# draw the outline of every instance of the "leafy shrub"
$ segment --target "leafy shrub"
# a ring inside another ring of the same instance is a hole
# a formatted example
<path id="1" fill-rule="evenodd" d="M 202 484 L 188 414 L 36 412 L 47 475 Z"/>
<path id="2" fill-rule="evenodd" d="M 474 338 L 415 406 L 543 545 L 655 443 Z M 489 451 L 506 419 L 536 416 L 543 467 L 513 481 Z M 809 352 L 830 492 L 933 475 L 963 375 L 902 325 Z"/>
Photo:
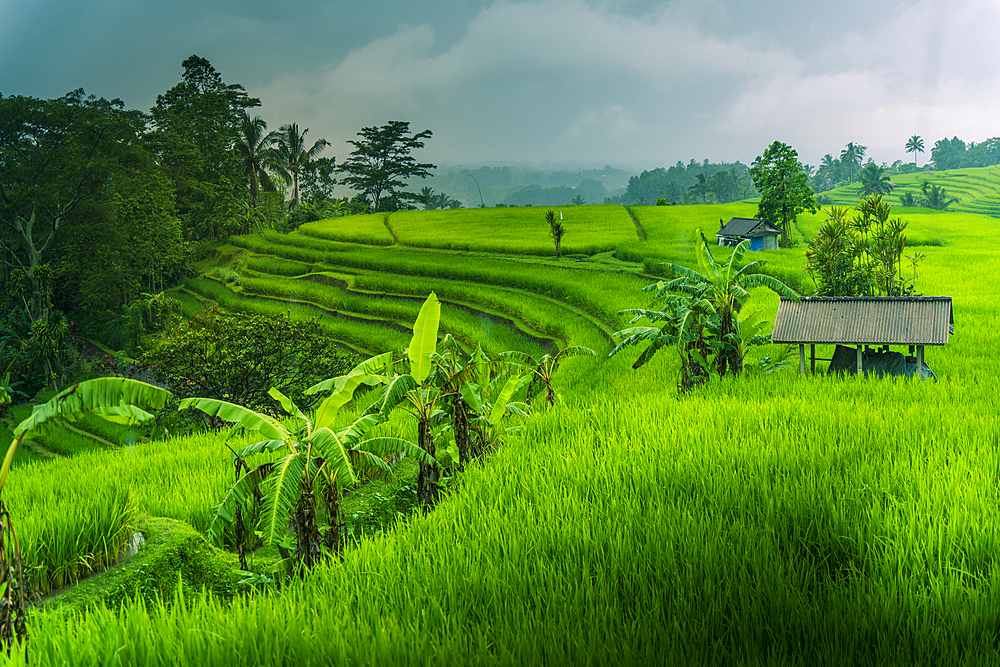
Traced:
<path id="1" fill-rule="evenodd" d="M 351 367 L 353 359 L 324 334 L 316 321 L 300 322 L 283 315 L 276 317 L 241 313 L 221 314 L 213 309 L 199 314 L 189 322 L 172 328 L 144 358 L 155 376 L 179 398 L 195 396 L 219 399 L 241 404 L 256 410 L 274 412 L 279 405 L 267 394 L 270 387 L 276 387 L 300 405 L 307 406 L 316 398 L 303 394 L 304 390 L 318 381 L 344 373 Z"/>

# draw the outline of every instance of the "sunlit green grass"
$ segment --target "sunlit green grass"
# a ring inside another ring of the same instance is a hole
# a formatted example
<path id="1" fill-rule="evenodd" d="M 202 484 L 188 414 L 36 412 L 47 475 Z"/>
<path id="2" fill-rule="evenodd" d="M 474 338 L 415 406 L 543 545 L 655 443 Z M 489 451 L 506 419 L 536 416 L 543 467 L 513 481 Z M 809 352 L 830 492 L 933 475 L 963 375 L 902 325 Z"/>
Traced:
<path id="1" fill-rule="evenodd" d="M 776 345 L 752 349 L 744 376 L 714 381 L 678 396 L 678 353 L 666 347 L 637 372 L 630 368 L 641 347 L 609 359 L 569 359 L 556 377 L 557 406 L 539 413 L 486 463 L 473 466 L 436 510 L 351 545 L 342 561 L 323 565 L 307 580 L 230 604 L 187 590 L 183 602 L 95 611 L 72 619 L 43 613 L 32 616 L 31 664 L 580 664 L 789 665 L 996 664 L 1000 593 L 996 556 L 1000 541 L 1000 432 L 994 422 L 1000 406 L 996 351 L 1000 346 L 1000 279 L 992 269 L 1000 253 L 987 242 L 999 221 L 969 214 L 904 211 L 908 238 L 935 242 L 919 246 L 918 292 L 952 296 L 956 330 L 948 346 L 928 348 L 925 355 L 939 382 L 798 376 L 797 364 L 763 375 L 759 362 L 778 353 Z M 295 235 L 237 241 L 271 257 L 250 260 L 245 285 L 259 280 L 307 294 L 307 287 L 277 277 L 324 271 L 341 274 L 357 290 L 417 295 L 427 289 L 509 313 L 520 297 L 541 331 L 564 315 L 571 342 L 598 329 L 548 301 L 559 299 L 619 327 L 618 309 L 646 305 L 645 277 L 445 253 L 331 244 Z M 202 530 L 231 475 L 220 440 L 201 435 L 101 454 L 103 476 L 84 483 L 97 499 L 123 488 L 133 492 L 134 512 L 181 518 Z M 652 259 L 695 266 L 695 229 L 713 237 L 719 218 L 754 216 L 754 206 L 636 208 L 649 240 L 627 242 L 640 261 Z M 800 217 L 796 248 L 749 254 L 778 275 L 808 287 L 802 252 L 824 215 Z M 758 289 L 745 307 L 773 319 L 778 297 Z M 227 305 L 243 298 L 212 280 L 191 286 Z M 55 479 L 73 478 L 72 459 L 37 467 Z M 37 516 L 57 505 L 39 483 Z M 71 532 L 70 513 L 58 508 L 50 513 Z M 26 474 L 20 498 L 36 487 Z M 310 299 L 339 298 L 309 291 Z"/>
<path id="2" fill-rule="evenodd" d="M 394 241 L 384 222 L 387 214 L 371 214 L 367 215 L 352 215 L 302 224 L 299 229 L 301 233 L 311 236 L 327 239 L 376 245 L 391 245 Z"/>
<path id="3" fill-rule="evenodd" d="M 555 255 L 555 249 L 545 217 L 547 211 L 552 210 L 565 229 L 565 235 L 562 240 L 562 252 L 568 255 L 579 254 L 590 255 L 615 249 L 620 242 L 636 238 L 636 230 L 623 206 L 599 206 L 543 207 L 505 207 L 485 209 L 470 209 L 396 212 L 391 215 L 389 221 L 402 243 L 421 247 L 539 255 Z"/>

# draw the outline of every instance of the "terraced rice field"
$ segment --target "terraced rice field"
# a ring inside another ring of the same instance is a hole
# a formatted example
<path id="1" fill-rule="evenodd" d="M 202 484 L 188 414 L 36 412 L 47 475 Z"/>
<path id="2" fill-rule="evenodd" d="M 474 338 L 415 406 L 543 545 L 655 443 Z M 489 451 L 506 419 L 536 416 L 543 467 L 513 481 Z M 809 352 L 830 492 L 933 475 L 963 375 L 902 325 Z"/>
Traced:
<path id="1" fill-rule="evenodd" d="M 922 198 L 921 185 L 924 181 L 945 188 L 948 198 L 955 198 L 959 201 L 950 204 L 947 210 L 1000 217 L 1000 165 L 991 167 L 947 170 L 936 172 L 923 172 L 892 176 L 892 183 L 897 186 L 887 198 L 894 206 L 899 205 L 902 197 L 910 192 L 918 202 Z M 856 206 L 860 194 L 861 185 L 855 184 L 840 187 L 822 194 L 831 199 L 835 205 Z"/>
<path id="2" fill-rule="evenodd" d="M 556 376 L 557 405 L 536 415 L 486 463 L 473 465 L 437 510 L 352 544 L 343 561 L 324 564 L 307 580 L 229 600 L 186 589 L 170 599 L 96 608 L 74 616 L 43 612 L 32 617 L 30 664 L 394 664 L 970 665 L 999 664 L 1000 580 L 1000 460 L 995 416 L 1000 409 L 996 351 L 1000 346 L 998 251 L 982 240 L 997 235 L 1000 220 L 970 213 L 905 212 L 909 237 L 924 240 L 917 284 L 921 293 L 953 296 L 956 332 L 948 346 L 926 352 L 939 383 L 798 375 L 793 368 L 764 374 L 758 361 L 781 350 L 757 349 L 745 373 L 678 397 L 676 355 L 667 350 L 637 372 L 630 368 L 634 355 L 568 361 Z M 696 228 L 713 234 L 719 219 L 753 214 L 746 204 L 714 207 L 634 207 L 631 212 L 647 235 L 643 242 L 634 223 L 612 250 L 558 262 L 539 241 L 486 240 L 457 251 L 438 227 L 409 229 L 410 244 L 359 243 L 346 218 L 323 233 L 242 236 L 228 258 L 240 275 L 240 290 L 203 277 L 185 286 L 191 304 L 210 299 L 228 308 L 289 310 L 316 317 L 352 346 L 372 351 L 404 346 L 418 299 L 434 288 L 444 302 L 444 327 L 469 346 L 480 335 L 492 345 L 538 351 L 573 343 L 608 351 L 607 332 L 623 324 L 618 310 L 644 304 L 645 268 L 661 260 L 692 264 Z M 222 443 L 200 436 L 94 454 L 80 465 L 106 474 L 86 476 L 68 460 L 30 466 L 15 496 L 66 527 L 38 528 L 65 539 L 103 502 L 121 516 L 170 516 L 202 529 L 230 474 Z M 792 233 L 800 247 L 752 255 L 808 292 L 801 243 L 821 224 L 821 216 L 805 216 Z M 78 511 L 59 509 L 58 484 L 34 483 L 42 477 L 80 481 L 91 497 L 72 496 Z M 476 210 L 456 219 L 474 229 L 489 229 L 490 212 Z M 774 295 L 756 292 L 747 307 L 774 314 Z M 16 650 L 9 663 L 24 664 Z"/>

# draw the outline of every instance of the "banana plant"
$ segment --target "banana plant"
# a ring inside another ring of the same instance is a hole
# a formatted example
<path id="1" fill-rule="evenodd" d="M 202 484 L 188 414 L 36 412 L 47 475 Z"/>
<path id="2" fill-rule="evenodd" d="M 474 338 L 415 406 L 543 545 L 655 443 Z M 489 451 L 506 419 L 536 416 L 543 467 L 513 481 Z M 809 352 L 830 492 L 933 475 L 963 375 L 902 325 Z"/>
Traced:
<path id="1" fill-rule="evenodd" d="M 613 334 L 623 340 L 609 353 L 614 356 L 625 347 L 647 341 L 648 345 L 632 367 L 637 368 L 644 364 L 660 349 L 667 345 L 677 346 L 682 362 L 682 388 L 688 388 L 693 381 L 708 374 L 709 370 L 721 376 L 728 372 L 742 372 L 745 347 L 737 313 L 749 297 L 749 289 L 765 287 L 787 298 L 798 301 L 798 295 L 789 287 L 774 277 L 753 271 L 763 264 L 758 261 L 742 264 L 743 257 L 749 248 L 749 241 L 743 241 L 734 248 L 729 257 L 721 262 L 715 261 L 703 232 L 698 230 L 701 241 L 697 251 L 701 272 L 674 264 L 665 264 L 679 277 L 647 286 L 644 291 L 653 292 L 653 300 L 648 308 L 621 311 L 633 318 L 630 324 L 646 319 L 656 326 L 629 327 Z M 710 356 L 713 360 L 713 369 L 703 366 Z"/>
<path id="2" fill-rule="evenodd" d="M 122 378 L 98 378 L 72 385 L 44 404 L 36 406 L 30 415 L 16 427 L 0 471 L 0 644 L 9 650 L 13 641 L 22 639 L 26 631 L 26 615 L 29 591 L 19 545 L 11 516 L 2 498 L 2 492 L 14 458 L 21 442 L 50 432 L 53 427 L 63 423 L 74 421 L 87 412 L 96 414 L 110 421 L 128 424 L 143 423 L 153 417 L 146 409 L 162 409 L 172 394 L 168 391 L 137 380 Z M 8 544 L 13 547 L 13 562 L 7 560 Z"/>
<path id="3" fill-rule="evenodd" d="M 459 469 L 484 450 L 494 448 L 502 435 L 496 423 L 506 415 L 514 413 L 525 415 L 531 410 L 526 404 L 511 402 L 512 398 L 533 380 L 533 374 L 515 363 L 489 359 L 479 345 L 471 355 L 465 355 L 451 336 L 447 334 L 441 344 L 441 351 L 434 356 L 436 382 L 444 391 L 451 410 L 451 429 L 455 444 L 455 456 L 459 462 Z"/>
<path id="4" fill-rule="evenodd" d="M 577 356 L 597 356 L 592 349 L 582 346 L 570 346 L 560 350 L 555 356 L 546 354 L 536 359 L 520 351 L 508 351 L 500 353 L 500 359 L 522 366 L 529 370 L 532 375 L 527 391 L 526 404 L 530 406 L 533 393 L 536 385 L 544 385 L 549 406 L 553 406 L 555 402 L 555 393 L 551 383 L 554 375 L 560 363 L 566 358 Z"/>
<path id="5" fill-rule="evenodd" d="M 445 392 L 433 382 L 432 373 L 437 346 L 437 336 L 440 320 L 441 303 L 433 291 L 423 303 L 413 327 L 413 335 L 407 349 L 410 373 L 394 375 L 380 390 L 376 398 L 360 417 L 376 417 L 381 420 L 387 419 L 392 410 L 399 408 L 413 416 L 417 422 L 417 443 L 410 443 L 415 449 L 427 453 L 427 459 L 420 462 L 418 473 L 417 496 L 426 511 L 435 504 L 439 495 L 440 469 L 434 457 L 436 452 L 431 423 L 443 415 L 440 405 L 445 399 Z"/>
<path id="6" fill-rule="evenodd" d="M 462 401 L 472 416 L 470 426 L 476 432 L 479 451 L 494 451 L 504 435 L 516 427 L 506 427 L 502 424 L 510 417 L 514 415 L 527 418 L 531 410 L 527 404 L 513 401 L 515 396 L 537 379 L 533 372 L 513 363 L 505 363 L 501 365 L 502 371 L 495 374 L 490 371 L 499 368 L 497 364 L 487 363 L 480 349 L 476 351 L 481 357 L 480 363 L 473 367 L 475 380 L 462 383 L 460 387 Z"/>
<path id="7" fill-rule="evenodd" d="M 223 498 L 207 531 L 210 541 L 221 543 L 227 529 L 239 521 L 242 513 L 257 502 L 260 506 L 257 529 L 266 544 L 283 546 L 289 521 L 295 536 L 295 556 L 285 563 L 303 572 L 310 569 L 328 552 L 338 553 L 342 549 L 340 504 L 343 491 L 359 481 L 359 472 L 391 472 L 383 456 L 401 452 L 425 462 L 433 463 L 432 455 L 403 439 L 384 437 L 365 437 L 367 431 L 382 420 L 376 416 L 365 414 L 346 427 L 335 430 L 334 424 L 340 408 L 349 401 L 360 386 L 381 384 L 389 378 L 385 374 L 391 366 L 391 353 L 368 359 L 345 375 L 322 382 L 310 388 L 309 393 L 332 392 L 317 408 L 313 422 L 287 397 L 273 387 L 269 393 L 295 419 L 295 428 L 289 428 L 272 417 L 226 401 L 204 398 L 188 398 L 181 401 L 181 409 L 194 408 L 237 425 L 246 431 L 258 433 L 265 438 L 233 453 L 237 460 L 265 452 L 283 452 L 279 460 L 252 467 L 246 466 L 243 473 Z M 322 538 L 317 515 L 317 491 L 321 492 L 327 514 L 326 537 Z"/>

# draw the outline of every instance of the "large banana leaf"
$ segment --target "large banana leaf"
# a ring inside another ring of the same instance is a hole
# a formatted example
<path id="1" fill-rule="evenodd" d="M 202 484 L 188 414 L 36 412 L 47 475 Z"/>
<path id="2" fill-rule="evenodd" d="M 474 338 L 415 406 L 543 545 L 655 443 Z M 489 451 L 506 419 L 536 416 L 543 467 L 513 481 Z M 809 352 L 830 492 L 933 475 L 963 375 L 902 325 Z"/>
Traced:
<path id="1" fill-rule="evenodd" d="M 273 545 L 281 540 L 286 531 L 291 514 L 302 493 L 305 473 L 306 455 L 302 452 L 292 452 L 276 463 L 270 473 L 262 482 L 260 488 L 263 498 L 263 503 L 260 527 L 262 537 L 267 545 Z"/>
<path id="2" fill-rule="evenodd" d="M 362 375 L 369 377 L 361 382 L 368 384 L 372 379 L 382 378 L 389 373 L 392 357 L 391 351 L 368 358 L 359 364 L 345 375 L 339 376 L 325 380 L 306 389 L 305 394 L 312 395 L 324 391 L 332 391 L 336 393 L 343 389 L 348 379 Z"/>
<path id="3" fill-rule="evenodd" d="M 506 411 L 506 407 L 511 398 L 531 380 L 532 375 L 526 375 L 522 376 L 513 376 L 509 378 L 495 401 L 489 417 L 491 422 L 497 423 Z"/>
<path id="4" fill-rule="evenodd" d="M 410 361 L 411 374 L 418 383 L 422 383 L 430 373 L 432 366 L 432 356 L 436 348 L 441 306 L 436 294 L 432 292 L 427 298 L 421 308 L 413 328 L 413 335 L 408 348 L 408 357 Z"/>
<path id="5" fill-rule="evenodd" d="M 50 427 L 62 421 L 74 421 L 84 413 L 93 412 L 100 414 L 101 410 L 118 407 L 122 410 L 110 410 L 107 414 L 112 417 L 122 416 L 129 405 L 161 410 L 171 395 L 169 391 L 137 380 L 122 378 L 97 378 L 73 385 L 62 392 L 46 403 L 35 407 L 31 415 L 20 423 L 14 431 L 15 438 L 23 439 L 46 434 Z"/>
<path id="6" fill-rule="evenodd" d="M 216 399 L 204 398 L 186 398 L 181 401 L 179 409 L 183 410 L 192 407 L 196 408 L 211 416 L 215 416 L 227 421 L 239 424 L 248 430 L 256 431 L 268 438 L 274 440 L 281 440 L 287 442 L 291 440 L 290 433 L 278 422 L 269 416 L 261 414 L 239 405 Z"/>
<path id="7" fill-rule="evenodd" d="M 133 420 L 151 416 L 141 409 L 131 411 L 130 407 L 161 409 L 172 394 L 168 391 L 140 381 L 126 378 L 98 378 L 72 385 L 46 403 L 35 407 L 30 415 L 15 428 L 13 440 L 9 446 L 0 471 L 0 496 L 19 443 L 24 439 L 46 434 L 51 427 L 61 422 L 73 421 L 86 412 L 95 412 L 113 420 L 123 419 L 127 411 Z"/>
<path id="8" fill-rule="evenodd" d="M 324 467 L 326 476 L 339 488 L 346 488 L 358 482 L 352 466 L 348 458 L 346 448 L 334 432 L 325 427 L 316 430 L 307 440 L 312 446 L 313 454 L 324 459 Z"/>
<path id="9" fill-rule="evenodd" d="M 373 378 L 379 378 L 382 382 L 382 376 L 365 373 L 357 373 L 359 374 L 344 376 L 344 382 L 335 387 L 335 392 L 322 401 L 316 412 L 316 428 L 332 427 L 340 408 L 353 398 L 355 390 L 362 384 Z"/>
<path id="10" fill-rule="evenodd" d="M 357 441 L 371 428 L 378 424 L 382 423 L 383 419 L 378 414 L 366 414 L 360 416 L 350 425 L 338 431 L 337 436 L 346 446 L 350 447 Z"/>
<path id="11" fill-rule="evenodd" d="M 466 383 L 461 386 L 460 391 L 461 396 L 466 405 L 476 414 L 481 414 L 483 410 L 483 404 L 478 394 L 479 390 L 479 386 L 471 383 Z"/>
<path id="12" fill-rule="evenodd" d="M 366 415 L 376 414 L 385 420 L 394 408 L 405 400 L 410 392 L 418 388 L 418 382 L 410 375 L 403 375 L 394 377 L 391 382 L 381 389 L 377 397 L 362 414 Z"/>
<path id="13" fill-rule="evenodd" d="M 276 387 L 272 387 L 269 391 L 268 394 L 280 403 L 285 411 L 291 415 L 308 424 L 310 423 L 308 419 L 293 401 L 281 392 Z"/>
<path id="14" fill-rule="evenodd" d="M 354 449 L 368 452 L 382 456 L 395 453 L 402 453 L 424 463 L 435 464 L 435 459 L 419 446 L 408 440 L 392 437 L 376 437 L 361 442 L 355 445 Z"/>
<path id="15" fill-rule="evenodd" d="M 131 425 L 145 423 L 153 419 L 155 416 L 136 406 L 127 404 L 123 405 L 111 406 L 97 408 L 94 413 L 109 421 L 116 423 L 127 425 Z"/>

